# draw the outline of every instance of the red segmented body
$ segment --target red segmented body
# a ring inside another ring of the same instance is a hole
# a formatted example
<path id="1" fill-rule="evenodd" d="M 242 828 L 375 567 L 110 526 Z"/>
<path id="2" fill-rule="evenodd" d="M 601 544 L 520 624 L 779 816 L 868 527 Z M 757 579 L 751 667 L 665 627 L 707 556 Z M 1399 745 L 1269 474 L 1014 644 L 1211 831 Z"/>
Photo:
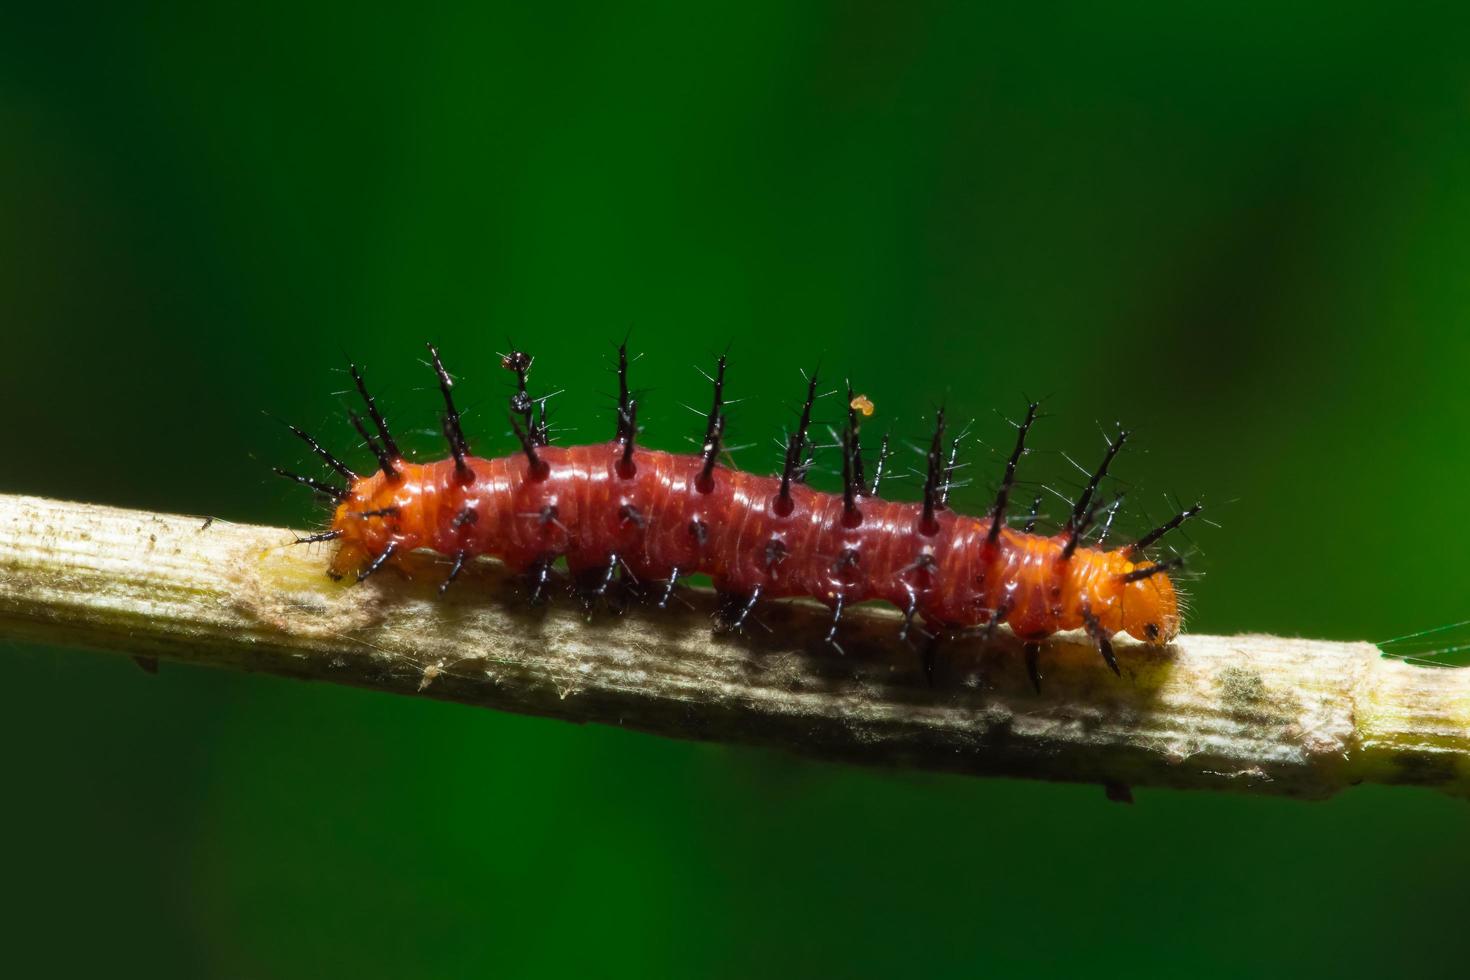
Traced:
<path id="1" fill-rule="evenodd" d="M 628 448 L 618 443 L 535 449 L 539 469 L 525 455 L 491 459 L 465 457 L 468 474 L 452 459 L 420 465 L 395 459 L 393 478 L 382 472 L 354 480 L 336 510 L 331 529 L 343 544 L 332 565 L 337 573 L 355 572 L 377 556 L 425 548 L 447 555 L 493 555 L 519 570 L 564 555 L 571 572 L 605 569 L 617 558 L 642 582 L 668 580 L 672 575 L 709 574 L 722 591 L 771 597 L 811 596 L 832 606 L 879 598 L 948 628 L 1004 621 L 1022 638 L 1037 639 L 1061 630 L 1084 628 L 1102 637 L 1123 632 L 1150 643 L 1167 643 L 1178 634 L 1180 619 L 1174 586 L 1165 572 L 1129 579 L 1154 566 L 1132 546 L 1106 551 L 1080 546 L 1066 555 L 1067 534 L 1037 535 L 1002 527 L 993 543 L 988 540 L 992 522 L 939 509 L 926 529 L 921 505 L 859 496 L 855 513 L 847 511 L 843 496 L 791 485 L 789 511 L 778 505 L 781 480 L 715 465 L 712 481 L 700 484 L 703 457 Z"/>
<path id="2" fill-rule="evenodd" d="M 379 464 L 378 472 L 362 478 L 301 430 L 289 427 L 323 462 L 347 481 L 346 488 L 278 469 L 279 474 L 337 502 L 331 529 L 299 541 L 339 540 L 330 571 L 364 578 L 415 549 L 428 548 L 454 559 L 441 592 L 475 556 L 495 556 L 516 570 L 535 572 L 533 600 L 541 596 L 553 561 L 564 558 L 571 573 L 596 584 L 582 592 L 589 605 L 608 591 L 619 569 L 626 569 L 644 594 L 649 583 L 663 583 L 663 606 L 681 577 L 704 573 L 736 604 L 724 623 L 738 630 L 759 598 L 812 597 L 834 609 L 826 641 L 840 650 L 836 636 L 845 607 L 868 600 L 884 600 L 905 611 L 904 638 L 916 616 L 934 629 L 923 657 L 932 681 L 934 640 L 959 629 L 1007 623 L 1022 640 L 1032 681 L 1039 689 L 1038 640 L 1062 630 L 1086 629 L 1110 669 L 1120 672 L 1110 639 L 1120 632 L 1152 644 L 1169 643 L 1180 629 L 1179 597 L 1167 573 L 1181 560 L 1149 561 L 1146 549 L 1201 511 L 1197 503 L 1123 548 L 1104 550 L 1083 545 L 1098 511 L 1097 490 L 1129 435 L 1118 431 L 1057 535 L 1030 534 L 1035 515 L 1022 532 L 1005 524 L 1009 499 L 1039 405 L 1030 404 L 987 518 L 959 516 L 947 507 L 958 439 L 944 458 L 944 412 L 937 413 L 921 503 L 890 502 L 876 496 L 889 444 L 885 436 L 868 483 L 859 438 L 859 417 L 872 415 L 872 402 L 848 389 L 847 425 L 841 435 L 843 493 L 831 495 L 805 487 L 817 378 L 810 375 L 797 429 L 788 437 L 779 479 L 718 466 L 726 420 L 723 410 L 726 357 L 718 358 L 712 381 L 714 397 L 700 454 L 682 455 L 637 448 L 637 400 L 629 386 L 626 345 L 618 347 L 617 437 L 607 444 L 550 447 L 544 399 L 533 399 L 526 389 L 532 357 L 520 351 L 502 355 L 502 366 L 517 376 L 509 410 L 522 454 L 492 459 L 471 456 L 452 393 L 453 382 L 432 345 L 428 347 L 445 406 L 441 420 L 452 458 L 426 464 L 405 461 L 358 369 L 350 370 L 369 417 L 348 416 Z"/>

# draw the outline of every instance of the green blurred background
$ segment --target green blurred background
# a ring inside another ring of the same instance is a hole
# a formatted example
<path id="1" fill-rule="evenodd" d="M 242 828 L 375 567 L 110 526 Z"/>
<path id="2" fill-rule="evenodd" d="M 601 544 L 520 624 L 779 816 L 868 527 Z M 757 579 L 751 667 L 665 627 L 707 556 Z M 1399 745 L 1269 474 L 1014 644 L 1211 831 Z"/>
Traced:
<path id="1" fill-rule="evenodd" d="M 473 444 L 488 455 L 509 451 L 496 350 L 529 347 L 572 441 L 608 436 L 611 344 L 632 328 L 648 443 L 685 449 L 707 386 L 691 368 L 731 342 L 739 464 L 769 470 L 805 365 L 847 375 L 879 405 L 873 425 L 918 440 L 941 399 L 993 447 L 1027 394 L 1052 396 L 1035 444 L 1092 462 L 1102 446 L 1095 424 L 1124 418 L 1140 435 L 1117 469 L 1135 490 L 1132 527 L 1202 493 L 1220 527 L 1196 527 L 1193 629 L 1375 639 L 1464 618 L 1470 293 L 1470 10 L 1462 4 L 1221 4 L 1180 15 L 1171 3 L 1052 4 L 1034 13 L 965 5 L 748 3 L 472 7 L 378 17 L 351 5 L 11 7 L 0 16 L 0 322 L 7 453 L 0 489 L 309 528 L 320 513 L 266 470 L 303 454 L 259 413 L 266 408 L 350 447 L 340 410 L 344 355 L 359 358 L 403 425 L 432 428 L 435 401 L 420 345 L 435 339 L 462 380 Z M 1462 975 L 1470 810 L 1426 791 L 1361 788 L 1324 804 L 1141 790 L 1133 807 L 1107 803 L 1100 788 L 872 772 L 342 689 L 167 666 L 151 678 L 122 657 L 8 646 L 0 709 L 5 764 L 3 958 L 9 975 L 293 977 L 517 976 Z M 979 444 L 960 508 L 982 511 L 1000 463 Z M 1057 453 L 1036 453 L 1026 466 L 1061 489 L 1076 478 Z"/>

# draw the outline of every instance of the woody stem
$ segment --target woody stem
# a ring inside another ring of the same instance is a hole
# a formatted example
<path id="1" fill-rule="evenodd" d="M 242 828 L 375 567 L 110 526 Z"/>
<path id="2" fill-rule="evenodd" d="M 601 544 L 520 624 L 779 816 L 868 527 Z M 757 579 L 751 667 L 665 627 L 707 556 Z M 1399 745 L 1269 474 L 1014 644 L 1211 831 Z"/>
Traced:
<path id="1" fill-rule="evenodd" d="M 829 613 L 802 603 L 769 603 L 743 637 L 711 635 L 712 594 L 688 589 L 689 608 L 638 608 L 588 624 L 575 602 L 529 610 L 505 568 L 491 561 L 471 562 L 443 599 L 436 592 L 451 559 L 410 555 L 402 576 L 384 572 L 360 587 L 327 579 L 325 545 L 294 547 L 286 530 L 15 496 L 0 496 L 0 637 L 319 680 L 586 722 L 604 722 L 669 736 L 766 745 L 848 762 L 1132 786 L 1201 787 L 1322 798 L 1358 781 L 1417 784 L 1470 795 L 1470 671 L 1430 669 L 1385 660 L 1372 645 L 1256 636 L 1184 636 L 1166 651 L 1119 643 L 1120 679 L 1108 672 L 1086 640 L 1058 637 L 1042 652 L 1043 690 L 1033 693 L 1017 642 L 1002 629 L 983 650 L 974 640 L 942 647 L 933 686 L 927 684 L 920 654 L 894 640 L 901 617 L 886 610 L 851 609 L 842 622 L 843 659 L 822 645 Z"/>

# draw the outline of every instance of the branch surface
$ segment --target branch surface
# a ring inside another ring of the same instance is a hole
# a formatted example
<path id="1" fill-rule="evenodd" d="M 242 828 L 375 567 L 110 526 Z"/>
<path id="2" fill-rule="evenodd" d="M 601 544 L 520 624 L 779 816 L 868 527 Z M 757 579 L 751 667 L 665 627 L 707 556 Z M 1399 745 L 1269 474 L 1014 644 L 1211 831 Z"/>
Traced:
<path id="1" fill-rule="evenodd" d="M 712 634 L 713 594 L 687 589 L 688 608 L 598 613 L 590 623 L 573 600 L 529 610 L 514 580 L 494 561 L 476 562 L 442 599 L 436 592 L 446 566 L 431 555 L 415 555 L 406 574 L 384 572 L 360 586 L 329 581 L 320 547 L 293 547 L 287 530 L 0 494 L 0 637 L 338 683 L 577 721 L 618 725 L 667 736 L 763 745 L 857 763 L 1131 786 L 1226 789 L 1319 798 L 1362 781 L 1430 786 L 1470 796 L 1470 671 L 1416 667 L 1382 657 L 1374 646 L 1252 635 L 1225 637 L 1186 635 L 1165 650 L 1118 643 L 1123 678 L 1113 676 L 1087 642 L 1061 635 L 1043 651 L 1043 692 L 1033 693 L 1015 638 L 1002 629 L 988 648 L 967 640 L 944 646 L 931 687 L 915 652 L 896 641 L 897 615 L 860 607 L 843 620 L 843 657 L 822 646 L 828 613 L 816 605 L 771 602 L 758 610 L 764 621 L 739 638 Z"/>

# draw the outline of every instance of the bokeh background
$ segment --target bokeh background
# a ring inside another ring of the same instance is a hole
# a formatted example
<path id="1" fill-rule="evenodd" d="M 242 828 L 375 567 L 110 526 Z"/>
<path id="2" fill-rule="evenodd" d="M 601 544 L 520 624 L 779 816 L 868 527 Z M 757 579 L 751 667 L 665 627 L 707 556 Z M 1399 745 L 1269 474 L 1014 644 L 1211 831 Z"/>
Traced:
<path id="1" fill-rule="evenodd" d="M 1050 396 L 1027 475 L 1063 490 L 1077 479 L 1057 449 L 1090 465 L 1102 447 L 1097 425 L 1126 419 L 1138 443 L 1120 462 L 1133 527 L 1201 494 L 1218 526 L 1193 528 L 1193 629 L 1375 639 L 1464 619 L 1470 297 L 1470 9 L 1461 4 L 1050 4 L 1032 11 L 968 4 L 742 3 L 443 6 L 385 16 L 348 4 L 11 6 L 0 17 L 0 366 L 6 450 L 0 490 L 307 527 L 320 511 L 266 469 L 304 459 L 263 408 L 352 446 L 340 409 L 345 356 L 359 358 L 403 426 L 432 429 L 435 402 L 421 344 L 435 339 L 460 377 L 476 448 L 508 452 L 499 350 L 528 347 L 569 441 L 610 433 L 611 346 L 631 328 L 648 443 L 687 448 L 707 387 L 692 368 L 731 344 L 737 462 L 771 470 L 806 366 L 850 376 L 879 406 L 872 425 L 917 442 L 938 402 L 976 423 L 963 509 L 983 510 L 1014 415 L 1028 394 Z M 1470 810 L 1428 791 L 1362 788 L 1321 804 L 1141 790 L 1133 807 L 1107 803 L 1100 788 L 874 772 L 348 690 L 172 666 L 150 678 L 123 657 L 8 645 L 0 694 L 5 966 L 9 975 L 322 976 L 1462 975 Z"/>

